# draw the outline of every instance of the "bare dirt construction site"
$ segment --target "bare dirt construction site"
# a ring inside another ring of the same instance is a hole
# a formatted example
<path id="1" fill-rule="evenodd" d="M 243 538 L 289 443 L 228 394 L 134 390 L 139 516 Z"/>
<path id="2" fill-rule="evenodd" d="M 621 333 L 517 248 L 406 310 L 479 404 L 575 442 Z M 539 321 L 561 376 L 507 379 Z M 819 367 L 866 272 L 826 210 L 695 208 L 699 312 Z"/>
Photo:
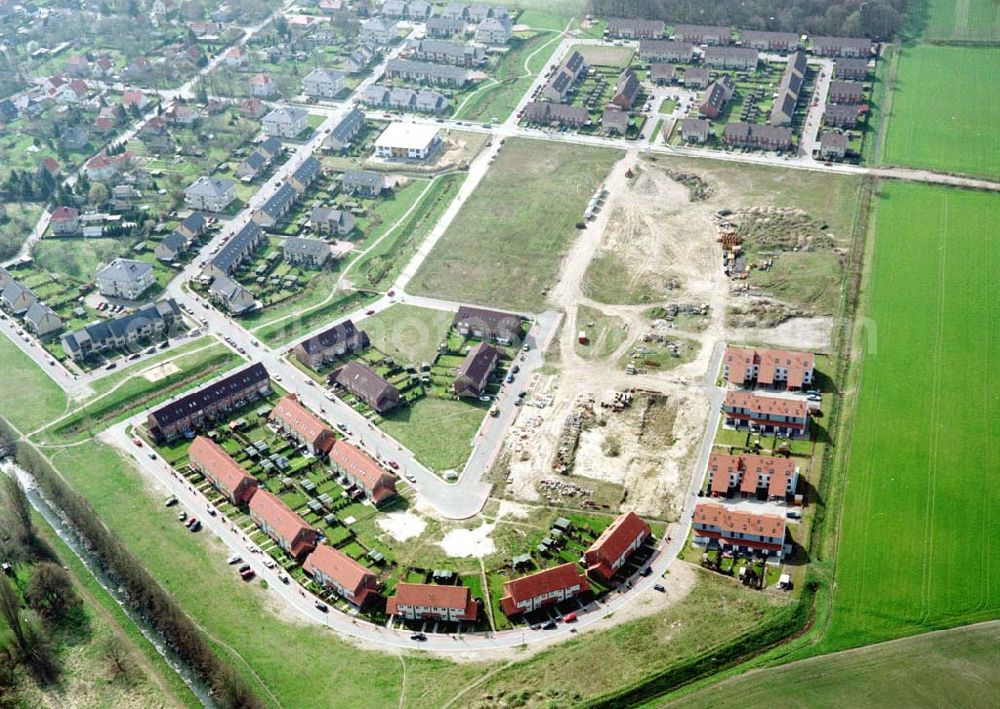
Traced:
<path id="1" fill-rule="evenodd" d="M 858 182 L 828 176 L 794 175 L 794 181 L 774 169 L 643 159 L 633 152 L 616 164 L 605 182 L 610 196 L 574 242 L 561 267 L 559 281 L 550 294 L 550 305 L 566 314 L 557 338 L 547 356 L 548 374 L 536 378 L 508 436 L 497 478 L 506 497 L 567 507 L 615 512 L 620 508 L 668 521 L 677 518 L 710 413 L 704 388 L 713 353 L 720 342 L 762 343 L 828 349 L 833 318 L 824 309 L 839 285 L 838 252 L 848 240 L 851 223 L 839 201 L 855 202 Z M 767 269 L 772 286 L 767 293 L 750 278 L 731 279 L 724 271 L 721 225 L 738 217 L 755 252 L 777 243 L 782 250 L 764 254 L 782 268 Z M 689 350 L 659 368 L 624 369 L 622 363 L 645 336 L 677 333 Z M 790 279 L 828 279 L 813 302 L 788 302 L 775 295 L 782 273 L 802 270 Z M 697 318 L 654 314 L 678 306 L 698 312 Z"/>

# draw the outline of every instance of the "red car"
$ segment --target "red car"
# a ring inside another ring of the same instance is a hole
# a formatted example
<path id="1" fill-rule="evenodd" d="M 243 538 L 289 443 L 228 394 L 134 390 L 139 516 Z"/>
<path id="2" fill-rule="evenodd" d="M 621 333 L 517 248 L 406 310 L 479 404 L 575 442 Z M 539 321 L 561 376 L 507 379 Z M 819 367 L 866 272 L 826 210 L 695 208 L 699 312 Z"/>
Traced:
<path id="1" fill-rule="evenodd" d="M 562 620 L 564 623 L 568 623 L 576 621 L 578 615 L 574 612 L 571 612 L 563 615 Z"/>
<path id="2" fill-rule="evenodd" d="M 133 438 L 133 443 L 138 447 L 142 447 L 142 441 L 138 437 L 134 437 L 136 438 Z"/>
<path id="3" fill-rule="evenodd" d="M 375 314 L 375 310 L 374 309 L 370 309 L 365 312 L 366 315 L 370 316 Z"/>
<path id="4" fill-rule="evenodd" d="M 387 461 L 387 463 L 392 469 L 397 470 L 398 470 L 399 466 L 395 461 Z"/>

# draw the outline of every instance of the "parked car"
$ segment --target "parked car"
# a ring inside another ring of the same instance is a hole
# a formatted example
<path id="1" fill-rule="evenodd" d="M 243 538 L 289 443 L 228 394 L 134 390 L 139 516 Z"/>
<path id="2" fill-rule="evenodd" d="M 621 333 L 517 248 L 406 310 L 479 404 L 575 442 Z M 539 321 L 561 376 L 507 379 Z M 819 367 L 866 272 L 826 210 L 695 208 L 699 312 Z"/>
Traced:
<path id="1" fill-rule="evenodd" d="M 416 632 L 418 633 L 413 633 L 410 637 L 411 640 L 420 641 L 426 641 L 428 636 L 422 632 Z"/>
<path id="2" fill-rule="evenodd" d="M 390 460 L 386 462 L 392 469 L 397 470 L 399 469 L 399 464 L 394 461 Z"/>
<path id="3" fill-rule="evenodd" d="M 416 478 L 413 474 L 408 472 L 403 476 L 411 483 L 416 483 Z"/>
<path id="4" fill-rule="evenodd" d="M 653 586 L 654 590 L 658 591 L 659 592 L 665 593 L 666 591 L 665 587 L 661 584 L 658 583 Z"/>
<path id="5" fill-rule="evenodd" d="M 571 612 L 563 615 L 562 620 L 564 623 L 569 623 L 573 622 L 577 620 L 577 615 L 575 612 Z"/>
<path id="6" fill-rule="evenodd" d="M 801 513 L 797 510 L 789 510 L 785 512 L 788 519 L 801 520 Z"/>
<path id="7" fill-rule="evenodd" d="M 227 558 L 227 562 L 230 566 L 241 562 L 243 560 L 239 554 L 234 554 Z"/>
<path id="8" fill-rule="evenodd" d="M 166 499 L 165 504 L 166 507 L 170 507 L 177 504 L 179 499 L 172 495 Z"/>
<path id="9" fill-rule="evenodd" d="M 240 567 L 239 572 L 241 577 L 244 581 L 248 581 L 254 577 L 255 573 L 251 567 L 247 564 Z"/>
<path id="10" fill-rule="evenodd" d="M 186 511 L 182 510 L 178 512 L 178 520 L 182 522 L 186 520 L 187 516 L 187 515 Z"/>
<path id="11" fill-rule="evenodd" d="M 314 604 L 317 609 L 318 610 L 325 613 L 329 610 L 326 604 L 322 602 L 317 600 Z"/>
<path id="12" fill-rule="evenodd" d="M 142 441 L 138 437 L 134 437 L 133 439 L 133 443 L 138 447 L 142 447 Z"/>

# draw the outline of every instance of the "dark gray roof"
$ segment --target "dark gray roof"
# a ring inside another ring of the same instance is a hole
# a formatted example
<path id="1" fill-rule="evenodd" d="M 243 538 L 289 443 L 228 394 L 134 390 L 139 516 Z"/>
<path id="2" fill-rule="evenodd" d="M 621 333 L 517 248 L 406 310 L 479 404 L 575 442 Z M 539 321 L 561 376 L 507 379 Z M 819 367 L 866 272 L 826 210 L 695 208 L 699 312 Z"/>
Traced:
<path id="1" fill-rule="evenodd" d="M 352 360 L 335 373 L 334 380 L 349 391 L 361 397 L 373 405 L 378 405 L 386 399 L 398 399 L 399 392 L 394 386 L 371 369 L 358 361 Z"/>
<path id="2" fill-rule="evenodd" d="M 464 67 L 427 62 L 415 61 L 399 58 L 390 60 L 387 64 L 387 71 L 394 71 L 421 76 L 428 78 L 464 81 L 468 75 Z"/>
<path id="3" fill-rule="evenodd" d="M 273 219 L 277 220 L 286 212 L 289 207 L 297 198 L 298 194 L 294 188 L 285 182 L 260 209 Z"/>
<path id="4" fill-rule="evenodd" d="M 311 155 L 294 171 L 293 176 L 296 180 L 305 185 L 310 185 L 320 172 L 322 167 L 320 161 Z"/>
<path id="5" fill-rule="evenodd" d="M 710 124 L 708 120 L 697 118 L 685 118 L 682 122 L 682 134 L 689 134 L 700 135 L 706 137 L 708 136 L 709 128 Z"/>
<path id="6" fill-rule="evenodd" d="M 346 320 L 330 328 L 299 343 L 299 346 L 309 355 L 321 354 L 331 349 L 336 349 L 339 344 L 346 343 L 350 346 L 366 347 L 369 342 L 367 333 L 363 330 L 359 331 L 351 320 Z M 360 339 L 355 341 L 355 337 Z"/>
<path id="7" fill-rule="evenodd" d="M 624 30 L 637 30 L 662 34 L 665 28 L 665 23 L 661 20 L 655 20 L 624 18 L 616 18 L 608 18 L 608 28 L 611 33 L 618 33 Z"/>
<path id="8" fill-rule="evenodd" d="M 655 54 L 676 53 L 681 53 L 689 56 L 693 54 L 694 50 L 694 44 L 684 41 L 642 39 L 639 44 L 639 50 L 640 54 L 646 54 L 651 53 Z"/>
<path id="9" fill-rule="evenodd" d="M 261 229 L 257 224 L 251 221 L 229 240 L 221 250 L 212 260 L 212 264 L 221 271 L 228 273 L 236 266 L 237 261 L 242 255 L 249 243 L 257 241 L 261 235 Z"/>
<path id="10" fill-rule="evenodd" d="M 196 212 L 183 219 L 180 225 L 194 233 L 200 233 L 206 228 L 207 222 L 205 218 L 202 214 Z"/>
<path id="11" fill-rule="evenodd" d="M 723 59 L 752 60 L 757 61 L 759 58 L 759 52 L 756 48 L 746 47 L 724 46 L 707 46 L 704 51 L 704 57 L 707 64 L 713 59 Z"/>
<path id="12" fill-rule="evenodd" d="M 217 382 L 185 396 L 158 409 L 150 414 L 149 420 L 152 425 L 159 426 L 169 425 L 186 417 L 197 413 L 212 405 L 221 398 L 261 385 L 269 381 L 269 375 L 263 364 L 256 363 Z"/>
<path id="13" fill-rule="evenodd" d="M 172 231 L 161 241 L 161 246 L 175 254 L 179 253 L 185 249 L 187 244 L 187 240 L 183 235 L 176 231 Z"/>
<path id="14" fill-rule="evenodd" d="M 490 333 L 495 337 L 511 339 L 520 332 L 521 321 L 518 315 L 468 306 L 460 306 L 453 321 L 455 325 L 464 324 Z"/>
<path id="15" fill-rule="evenodd" d="M 284 242 L 283 249 L 286 255 L 291 254 L 314 257 L 323 259 L 330 256 L 331 252 L 329 244 L 322 240 L 299 237 L 287 237 Z"/>
<path id="16" fill-rule="evenodd" d="M 257 149 L 273 157 L 273 156 L 277 154 L 282 150 L 283 146 L 281 142 L 277 137 L 270 136 L 261 142 Z"/>
<path id="17" fill-rule="evenodd" d="M 236 183 L 232 180 L 201 176 L 185 190 L 185 195 L 212 196 L 221 196 L 234 187 Z"/>
<path id="18" fill-rule="evenodd" d="M 343 143 L 348 141 L 363 128 L 365 121 L 365 115 L 359 108 L 353 108 L 336 126 L 331 133 L 331 137 Z"/>
<path id="19" fill-rule="evenodd" d="M 831 148 L 846 149 L 849 143 L 848 135 L 837 131 L 828 130 L 823 132 L 821 139 L 821 148 Z"/>
<path id="20" fill-rule="evenodd" d="M 365 170 L 346 170 L 342 177 L 342 182 L 349 185 L 356 186 L 360 186 L 380 189 L 384 183 L 384 179 L 381 173 Z"/>
<path id="21" fill-rule="evenodd" d="M 77 331 L 62 336 L 63 347 L 72 353 L 80 350 L 79 343 L 83 341 L 102 342 L 126 337 L 129 333 L 138 330 L 155 321 L 163 321 L 168 325 L 174 322 L 180 315 L 180 310 L 174 299 L 166 299 L 145 306 L 131 313 L 109 320 L 92 323 Z"/>
<path id="22" fill-rule="evenodd" d="M 873 43 L 870 39 L 866 38 L 840 37 L 826 36 L 816 36 L 812 38 L 812 44 L 814 47 L 833 48 L 843 48 L 850 47 L 870 51 Z"/>
<path id="23" fill-rule="evenodd" d="M 459 384 L 458 380 L 465 378 L 478 389 L 484 384 L 493 370 L 500 354 L 497 348 L 485 342 L 478 342 L 469 352 L 458 369 L 456 379 L 456 388 Z"/>

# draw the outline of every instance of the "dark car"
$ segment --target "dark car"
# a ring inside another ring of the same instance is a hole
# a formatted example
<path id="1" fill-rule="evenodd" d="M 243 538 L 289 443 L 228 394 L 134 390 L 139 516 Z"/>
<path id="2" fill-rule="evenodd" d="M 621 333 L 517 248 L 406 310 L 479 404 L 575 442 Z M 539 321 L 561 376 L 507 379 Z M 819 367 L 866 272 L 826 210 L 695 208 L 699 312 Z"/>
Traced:
<path id="1" fill-rule="evenodd" d="M 411 635 L 410 638 L 411 640 L 420 641 L 427 641 L 427 636 L 422 632 L 418 632 Z"/>
<path id="2" fill-rule="evenodd" d="M 666 591 L 665 587 L 661 584 L 657 583 L 658 584 L 654 584 L 653 588 L 657 591 L 665 593 Z"/>

